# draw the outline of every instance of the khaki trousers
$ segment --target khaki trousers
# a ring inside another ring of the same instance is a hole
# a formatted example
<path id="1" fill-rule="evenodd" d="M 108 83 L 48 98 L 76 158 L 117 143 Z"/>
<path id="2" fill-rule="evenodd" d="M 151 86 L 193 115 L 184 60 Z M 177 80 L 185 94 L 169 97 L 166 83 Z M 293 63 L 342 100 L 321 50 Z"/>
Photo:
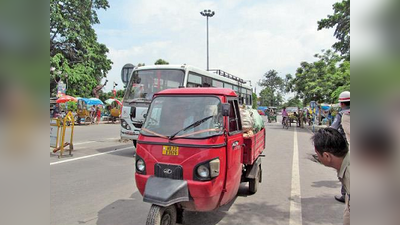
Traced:
<path id="1" fill-rule="evenodd" d="M 343 220 L 343 224 L 346 225 L 350 225 L 350 200 L 347 194 L 346 193 L 345 201 L 346 199 L 345 204 L 346 206 L 344 211 Z"/>

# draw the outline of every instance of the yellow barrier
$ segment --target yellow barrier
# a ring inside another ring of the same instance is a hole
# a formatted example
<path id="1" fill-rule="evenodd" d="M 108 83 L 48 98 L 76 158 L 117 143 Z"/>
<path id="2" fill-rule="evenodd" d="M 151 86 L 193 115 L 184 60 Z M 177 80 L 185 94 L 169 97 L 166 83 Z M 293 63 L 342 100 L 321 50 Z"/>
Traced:
<path id="1" fill-rule="evenodd" d="M 74 118 L 72 112 L 68 112 L 68 113 L 62 121 L 62 124 L 60 119 L 53 119 L 50 123 L 50 147 L 54 147 L 53 152 L 54 153 L 55 153 L 60 150 L 59 156 L 57 157 L 61 158 L 63 156 L 64 150 L 65 147 L 69 146 L 69 155 L 72 156 L 73 144 L 73 139 L 74 123 Z M 70 128 L 71 130 L 70 142 L 66 142 L 65 139 L 66 128 Z"/>

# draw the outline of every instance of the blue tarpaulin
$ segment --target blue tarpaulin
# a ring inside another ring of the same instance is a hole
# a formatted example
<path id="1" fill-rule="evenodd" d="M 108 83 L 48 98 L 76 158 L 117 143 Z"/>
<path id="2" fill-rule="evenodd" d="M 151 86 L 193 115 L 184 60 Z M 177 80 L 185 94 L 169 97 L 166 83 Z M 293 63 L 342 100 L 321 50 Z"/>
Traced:
<path id="1" fill-rule="evenodd" d="M 264 111 L 268 109 L 268 107 L 264 106 L 260 106 L 256 109 L 259 110 L 260 110 Z"/>

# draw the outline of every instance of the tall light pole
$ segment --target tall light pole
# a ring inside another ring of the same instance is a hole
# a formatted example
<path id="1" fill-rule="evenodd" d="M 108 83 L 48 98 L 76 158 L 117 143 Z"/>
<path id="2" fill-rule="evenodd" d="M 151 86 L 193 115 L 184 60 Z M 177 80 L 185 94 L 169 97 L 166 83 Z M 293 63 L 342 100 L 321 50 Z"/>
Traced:
<path id="1" fill-rule="evenodd" d="M 205 10 L 199 13 L 201 14 L 201 15 L 206 17 L 207 19 L 207 72 L 209 69 L 209 42 L 208 25 L 208 21 L 209 17 L 211 17 L 215 15 L 215 12 L 208 9 L 209 10 Z"/>

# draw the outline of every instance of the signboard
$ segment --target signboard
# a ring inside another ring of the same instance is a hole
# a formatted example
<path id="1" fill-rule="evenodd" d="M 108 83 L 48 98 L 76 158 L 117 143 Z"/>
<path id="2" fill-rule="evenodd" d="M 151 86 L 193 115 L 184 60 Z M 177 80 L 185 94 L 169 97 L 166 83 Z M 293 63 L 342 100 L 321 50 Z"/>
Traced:
<path id="1" fill-rule="evenodd" d="M 315 101 L 311 101 L 310 104 L 310 106 L 313 110 L 316 106 L 316 102 Z"/>
<path id="2" fill-rule="evenodd" d="M 59 128 L 57 124 L 57 120 L 53 119 L 52 121 L 51 119 L 50 126 L 50 147 L 52 147 L 56 148 L 57 146 L 58 133 L 59 129 L 58 131 Z"/>
<path id="3" fill-rule="evenodd" d="M 66 90 L 66 84 L 62 82 L 64 81 L 60 81 L 57 86 L 57 89 L 58 93 L 65 94 Z"/>
<path id="4" fill-rule="evenodd" d="M 133 64 L 132 64 L 129 63 L 124 65 L 121 71 L 121 79 L 125 86 L 126 86 L 129 81 L 130 77 L 132 72 L 135 67 Z"/>

